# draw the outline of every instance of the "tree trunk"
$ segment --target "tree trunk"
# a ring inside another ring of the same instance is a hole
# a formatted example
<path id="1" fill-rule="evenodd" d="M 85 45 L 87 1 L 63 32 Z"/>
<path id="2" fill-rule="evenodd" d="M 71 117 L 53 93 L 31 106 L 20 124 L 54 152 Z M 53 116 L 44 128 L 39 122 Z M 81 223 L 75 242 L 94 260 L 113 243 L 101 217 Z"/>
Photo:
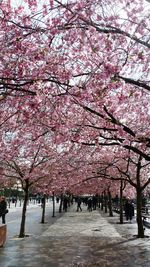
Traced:
<path id="1" fill-rule="evenodd" d="M 137 215 L 136 220 L 137 218 L 138 233 L 137 237 L 140 238 L 144 238 L 144 230 L 142 216 L 142 193 L 140 179 L 141 162 L 142 158 L 140 155 L 139 158 L 137 166 L 137 173 L 136 178 L 137 184 L 136 188 L 137 198 Z"/>
<path id="2" fill-rule="evenodd" d="M 44 194 L 42 201 L 42 214 L 41 223 L 43 223 L 44 225 L 45 221 L 45 213 L 46 201 L 46 197 Z"/>
<path id="3" fill-rule="evenodd" d="M 121 179 L 120 190 L 120 200 L 119 204 L 120 206 L 120 224 L 123 224 L 123 182 Z"/>
<path id="4" fill-rule="evenodd" d="M 144 238 L 144 230 L 142 216 L 142 197 L 141 190 L 137 188 L 137 216 L 136 220 L 137 218 L 138 232 L 138 238 Z"/>
<path id="5" fill-rule="evenodd" d="M 24 191 L 24 199 L 22 212 L 22 216 L 20 229 L 19 238 L 21 238 L 25 237 L 25 229 L 26 213 L 28 200 L 29 194 L 29 181 L 30 180 L 26 179 L 26 185 Z"/>
<path id="6" fill-rule="evenodd" d="M 104 206 L 104 197 L 105 196 L 101 195 L 101 210 L 103 210 Z"/>
<path id="7" fill-rule="evenodd" d="M 108 202 L 108 198 L 106 194 L 106 191 L 104 194 L 104 209 L 106 214 L 107 212 L 107 208 Z"/>
<path id="8" fill-rule="evenodd" d="M 59 209 L 59 213 L 63 212 L 62 211 L 63 199 L 63 194 L 61 194 L 60 202 Z"/>
<path id="9" fill-rule="evenodd" d="M 55 200 L 54 191 L 53 193 L 52 199 L 53 201 L 53 212 L 52 217 L 55 217 Z"/>
<path id="10" fill-rule="evenodd" d="M 108 189 L 108 202 L 109 212 L 109 216 L 112 217 L 113 217 L 112 204 L 112 200 L 111 193 Z"/>
<path id="11" fill-rule="evenodd" d="M 98 195 L 98 208 L 100 208 L 100 195 Z"/>

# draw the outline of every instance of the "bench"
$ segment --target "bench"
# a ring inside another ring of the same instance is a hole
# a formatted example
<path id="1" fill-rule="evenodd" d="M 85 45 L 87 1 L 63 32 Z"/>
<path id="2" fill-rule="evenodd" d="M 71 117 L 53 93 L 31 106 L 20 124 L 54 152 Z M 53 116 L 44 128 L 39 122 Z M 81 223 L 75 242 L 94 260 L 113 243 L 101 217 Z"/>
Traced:
<path id="1" fill-rule="evenodd" d="M 116 206 L 113 206 L 112 208 L 114 212 L 118 213 L 119 215 L 120 212 L 120 208 Z"/>
<path id="2" fill-rule="evenodd" d="M 142 213 L 142 216 L 143 220 L 150 219 L 150 215 L 146 213 Z"/>
<path id="3" fill-rule="evenodd" d="M 0 225 L 0 247 L 4 247 L 2 246 L 4 245 L 6 241 L 7 227 L 5 224 L 4 225 Z"/>
<path id="4" fill-rule="evenodd" d="M 117 213 L 118 214 L 120 214 L 120 208 L 119 207 L 115 207 L 114 205 L 113 210 L 113 211 Z M 125 214 L 124 210 L 123 209 L 123 214 Z"/>
<path id="5" fill-rule="evenodd" d="M 144 225 L 149 228 L 150 228 L 150 215 L 146 213 L 142 213 L 143 225 Z"/>

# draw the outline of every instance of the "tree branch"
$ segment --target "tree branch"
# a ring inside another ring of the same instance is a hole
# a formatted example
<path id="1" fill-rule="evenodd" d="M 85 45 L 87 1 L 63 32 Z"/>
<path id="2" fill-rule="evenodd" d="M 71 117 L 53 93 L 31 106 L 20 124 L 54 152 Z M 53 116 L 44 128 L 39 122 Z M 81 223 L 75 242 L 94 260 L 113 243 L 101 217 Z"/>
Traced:
<path id="1" fill-rule="evenodd" d="M 145 83 L 141 82 L 137 80 L 137 81 L 130 78 L 128 78 L 118 75 L 115 76 L 125 81 L 125 83 L 127 83 L 135 85 L 139 87 L 141 87 L 149 91 L 150 91 L 150 86 Z"/>

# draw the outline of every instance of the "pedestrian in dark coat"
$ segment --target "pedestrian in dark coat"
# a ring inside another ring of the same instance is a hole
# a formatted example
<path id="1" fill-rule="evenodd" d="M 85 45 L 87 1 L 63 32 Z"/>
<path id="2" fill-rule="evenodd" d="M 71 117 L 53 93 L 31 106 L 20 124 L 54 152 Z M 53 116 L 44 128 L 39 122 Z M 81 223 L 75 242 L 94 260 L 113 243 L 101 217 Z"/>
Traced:
<path id="1" fill-rule="evenodd" d="M 97 197 L 95 196 L 94 195 L 92 200 L 93 202 L 93 210 L 96 210 L 97 202 Z"/>
<path id="2" fill-rule="evenodd" d="M 1 196 L 0 201 L 0 217 L 2 217 L 2 224 L 5 224 L 6 223 L 5 218 L 6 213 L 8 212 L 7 207 L 7 203 L 4 196 Z"/>
<path id="3" fill-rule="evenodd" d="M 77 201 L 77 211 L 76 209 L 77 213 L 79 210 L 82 211 L 81 204 L 82 203 L 80 198 L 78 198 Z"/>
<path id="4" fill-rule="evenodd" d="M 64 196 L 63 203 L 63 209 L 66 213 L 67 212 L 68 204 L 68 197 L 66 196 Z"/>
<path id="5" fill-rule="evenodd" d="M 87 203 L 89 212 L 92 211 L 93 202 L 91 197 L 89 198 L 88 199 Z"/>
<path id="6" fill-rule="evenodd" d="M 133 215 L 134 217 L 134 208 L 133 204 L 129 201 L 127 200 L 124 207 L 126 219 L 127 221 L 130 220 L 131 222 Z"/>

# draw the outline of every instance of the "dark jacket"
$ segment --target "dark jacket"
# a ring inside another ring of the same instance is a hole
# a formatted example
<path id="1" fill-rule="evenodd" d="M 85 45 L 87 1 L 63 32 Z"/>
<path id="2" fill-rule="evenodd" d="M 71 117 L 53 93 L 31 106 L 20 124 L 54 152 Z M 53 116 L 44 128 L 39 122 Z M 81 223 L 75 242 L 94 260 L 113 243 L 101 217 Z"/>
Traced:
<path id="1" fill-rule="evenodd" d="M 130 216 L 134 216 L 134 208 L 133 204 L 132 204 L 128 202 L 126 202 L 125 207 L 125 215 L 128 216 L 129 215 Z"/>
<path id="2" fill-rule="evenodd" d="M 2 200 L 0 203 L 0 216 L 1 216 L 6 213 L 7 205 L 7 204 L 5 200 Z"/>

